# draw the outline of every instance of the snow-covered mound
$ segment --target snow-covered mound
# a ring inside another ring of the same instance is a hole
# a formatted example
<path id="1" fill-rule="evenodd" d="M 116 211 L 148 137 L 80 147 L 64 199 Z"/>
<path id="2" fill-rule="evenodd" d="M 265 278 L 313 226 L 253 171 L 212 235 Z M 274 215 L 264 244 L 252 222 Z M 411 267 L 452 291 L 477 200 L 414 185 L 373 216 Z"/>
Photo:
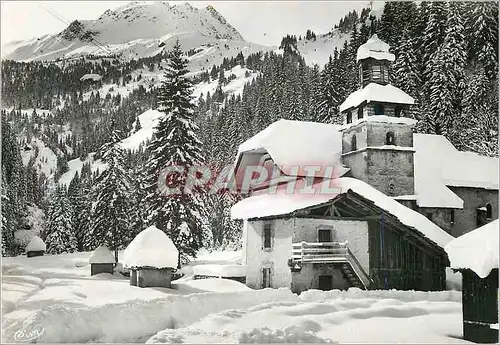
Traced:
<path id="1" fill-rule="evenodd" d="M 40 237 L 36 236 L 34 236 L 31 240 L 26 247 L 26 251 L 28 252 L 33 251 L 46 251 L 46 246 L 44 242 Z"/>
<path id="2" fill-rule="evenodd" d="M 103 77 L 98 74 L 84 74 L 80 79 L 80 81 L 90 80 L 97 81 L 101 80 L 102 78 Z"/>
<path id="3" fill-rule="evenodd" d="M 97 20 L 88 20 L 74 21 L 64 30 L 56 35 L 48 35 L 22 42 L 9 43 L 6 47 L 4 58 L 21 61 L 38 60 L 54 60 L 60 58 L 73 58 L 84 55 L 91 54 L 98 56 L 120 55 L 128 59 L 155 55 L 166 49 L 170 49 L 178 37 L 184 50 L 203 47 L 212 48 L 210 52 L 206 51 L 195 59 L 197 63 L 220 64 L 223 57 L 234 56 L 241 50 L 245 55 L 268 48 L 244 41 L 241 35 L 211 5 L 204 8 L 196 8 L 187 3 L 175 5 L 158 2 L 133 2 L 115 9 L 105 11 Z"/>
<path id="4" fill-rule="evenodd" d="M 311 343 L 315 342 L 358 343 L 447 343 L 466 342 L 461 340 L 461 294 L 457 292 L 422 292 L 414 299 L 414 291 L 364 291 L 354 288 L 347 291 L 325 291 L 311 290 L 298 296 L 296 300 L 278 300 L 248 308 L 233 309 L 212 314 L 186 327 L 176 327 L 159 332 L 149 339 L 146 343 L 244 343 Z M 394 329 L 401 330 L 394 333 Z"/>
<path id="5" fill-rule="evenodd" d="M 89 257 L 89 262 L 90 264 L 97 263 L 115 263 L 115 259 L 112 252 L 104 245 L 101 245 L 93 251 Z"/>
<path id="6" fill-rule="evenodd" d="M 246 277 L 246 265 L 225 265 L 209 264 L 207 265 L 197 265 L 193 267 L 193 271 L 194 275 L 202 276 L 225 277 Z"/>
<path id="7" fill-rule="evenodd" d="M 457 238 L 449 243 L 445 248 L 448 254 L 452 268 L 461 269 L 470 269 L 476 273 L 479 277 L 483 278 L 487 277 L 493 268 L 499 268 L 499 230 L 500 223 L 498 219 Z"/>
<path id="8" fill-rule="evenodd" d="M 178 264 L 178 251 L 174 244 L 171 240 L 165 233 L 154 226 L 150 226 L 138 234 L 125 250 L 124 254 L 124 258 L 122 262 L 124 266 L 129 268 L 140 267 L 169 268 L 177 268 Z"/>
<path id="9" fill-rule="evenodd" d="M 221 292 L 253 291 L 244 284 L 234 280 L 217 278 L 211 278 L 209 279 L 205 279 L 189 280 L 176 285 L 181 286 L 187 286 L 194 289 L 206 291 Z M 175 287 L 175 281 L 174 284 Z"/>

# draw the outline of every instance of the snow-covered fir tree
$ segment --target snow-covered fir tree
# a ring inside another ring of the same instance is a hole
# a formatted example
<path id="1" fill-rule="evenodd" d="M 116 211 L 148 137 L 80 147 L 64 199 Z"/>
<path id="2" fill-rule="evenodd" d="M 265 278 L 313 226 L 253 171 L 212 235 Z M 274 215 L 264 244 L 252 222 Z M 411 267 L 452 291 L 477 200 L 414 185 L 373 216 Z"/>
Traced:
<path id="1" fill-rule="evenodd" d="M 125 165 L 125 153 L 118 143 L 122 140 L 119 130 L 113 129 L 111 135 L 110 142 L 106 143 L 100 150 L 102 154 L 102 160 L 108 165 L 107 169 L 103 171 L 95 183 L 91 191 L 93 202 L 91 210 L 90 247 L 93 249 L 103 244 L 115 252 L 115 259 L 118 263 L 118 250 L 124 248 L 133 238 L 134 232 L 132 226 L 136 218 L 136 203 L 132 179 L 129 169 Z"/>
<path id="2" fill-rule="evenodd" d="M 68 253 L 76 251 L 77 247 L 73 224 L 73 208 L 66 194 L 65 188 L 59 185 L 51 186 L 52 190 L 49 195 L 50 197 L 50 202 L 47 216 L 48 220 L 46 224 L 45 235 L 45 242 L 47 246 L 47 253 L 53 254 Z"/>
<path id="3" fill-rule="evenodd" d="M 183 54 L 178 40 L 169 54 L 165 74 L 165 78 L 158 92 L 157 101 L 158 105 L 157 109 L 164 114 L 156 128 L 151 142 L 147 148 L 150 157 L 145 167 L 146 171 L 146 219 L 149 224 L 153 224 L 164 231 L 172 240 L 178 249 L 180 257 L 194 256 L 203 243 L 204 229 L 206 222 L 203 218 L 202 207 L 199 196 L 195 193 L 187 193 L 186 184 L 190 167 L 200 166 L 203 162 L 202 151 L 202 144 L 196 134 L 198 129 L 193 120 L 194 106 L 191 100 L 191 81 L 186 77 L 187 71 L 187 61 Z M 182 167 L 182 173 L 171 175 L 173 184 L 179 187 L 179 193 L 164 196 L 164 191 L 160 190 L 159 179 L 163 170 L 173 166 Z"/>

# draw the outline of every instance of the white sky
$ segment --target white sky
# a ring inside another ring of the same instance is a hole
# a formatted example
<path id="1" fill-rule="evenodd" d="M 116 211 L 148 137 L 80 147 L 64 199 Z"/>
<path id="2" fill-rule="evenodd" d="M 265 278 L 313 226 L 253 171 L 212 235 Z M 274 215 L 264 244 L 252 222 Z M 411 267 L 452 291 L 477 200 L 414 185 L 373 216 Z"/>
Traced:
<path id="1" fill-rule="evenodd" d="M 359 10 L 369 5 L 369 0 L 363 1 L 215 1 L 187 1 L 196 7 L 204 7 L 210 4 L 220 13 L 249 41 L 266 45 L 279 45 L 281 38 L 287 34 L 304 35 L 307 29 L 311 29 L 317 33 L 323 33 L 328 31 L 348 12 L 353 9 Z M 57 33 L 61 31 L 68 25 L 55 17 L 59 16 L 64 20 L 70 22 L 76 19 L 96 19 L 106 10 L 118 7 L 131 1 L 1 1 L 1 44 L 16 40 L 23 40 L 47 34 Z M 383 1 L 374 1 L 374 8 L 379 8 L 383 6 Z M 168 1 L 172 4 L 177 1 Z"/>

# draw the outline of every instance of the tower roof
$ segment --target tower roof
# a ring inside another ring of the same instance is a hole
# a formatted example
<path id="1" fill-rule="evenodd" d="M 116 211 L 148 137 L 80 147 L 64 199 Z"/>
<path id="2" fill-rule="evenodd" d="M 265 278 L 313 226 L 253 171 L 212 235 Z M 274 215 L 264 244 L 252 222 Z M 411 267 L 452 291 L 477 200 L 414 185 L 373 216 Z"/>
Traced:
<path id="1" fill-rule="evenodd" d="M 390 46 L 386 43 L 379 39 L 375 33 L 367 42 L 359 47 L 357 51 L 357 62 L 364 59 L 371 58 L 378 60 L 387 60 L 393 62 L 395 59 L 395 55 L 389 52 Z"/>
<path id="2" fill-rule="evenodd" d="M 348 97 L 340 106 L 340 111 L 344 111 L 358 106 L 365 101 L 368 102 L 373 101 L 409 105 L 414 104 L 414 99 L 403 91 L 396 87 L 390 84 L 382 85 L 375 83 L 370 83 L 365 87 L 352 93 Z"/>

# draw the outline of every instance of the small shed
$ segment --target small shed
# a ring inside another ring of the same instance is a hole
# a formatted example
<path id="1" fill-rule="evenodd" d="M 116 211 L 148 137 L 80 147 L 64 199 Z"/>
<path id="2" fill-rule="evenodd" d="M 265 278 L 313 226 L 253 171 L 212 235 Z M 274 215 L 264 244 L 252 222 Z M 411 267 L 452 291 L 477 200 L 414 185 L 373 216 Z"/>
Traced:
<path id="1" fill-rule="evenodd" d="M 450 242 L 445 248 L 448 254 L 452 268 L 462 273 L 462 295 L 463 327 L 464 339 L 470 341 L 478 343 L 498 343 L 498 293 L 499 284 L 498 280 L 499 256 L 499 221 L 496 220 L 457 238 Z"/>
<path id="2" fill-rule="evenodd" d="M 113 272 L 115 261 L 113 254 L 105 245 L 101 245 L 96 249 L 92 252 L 89 258 L 89 262 L 91 266 L 91 276 L 102 273 L 106 273 L 113 274 Z"/>
<path id="3" fill-rule="evenodd" d="M 30 257 L 43 256 L 45 251 L 46 251 L 46 246 L 44 242 L 40 237 L 36 236 L 34 236 L 30 241 L 26 247 L 27 256 L 28 258 Z"/>
<path id="4" fill-rule="evenodd" d="M 154 226 L 150 226 L 138 234 L 125 250 L 123 264 L 130 269 L 130 285 L 142 287 L 171 287 L 172 273 L 177 268 L 179 252 L 172 241 L 165 233 Z"/>

